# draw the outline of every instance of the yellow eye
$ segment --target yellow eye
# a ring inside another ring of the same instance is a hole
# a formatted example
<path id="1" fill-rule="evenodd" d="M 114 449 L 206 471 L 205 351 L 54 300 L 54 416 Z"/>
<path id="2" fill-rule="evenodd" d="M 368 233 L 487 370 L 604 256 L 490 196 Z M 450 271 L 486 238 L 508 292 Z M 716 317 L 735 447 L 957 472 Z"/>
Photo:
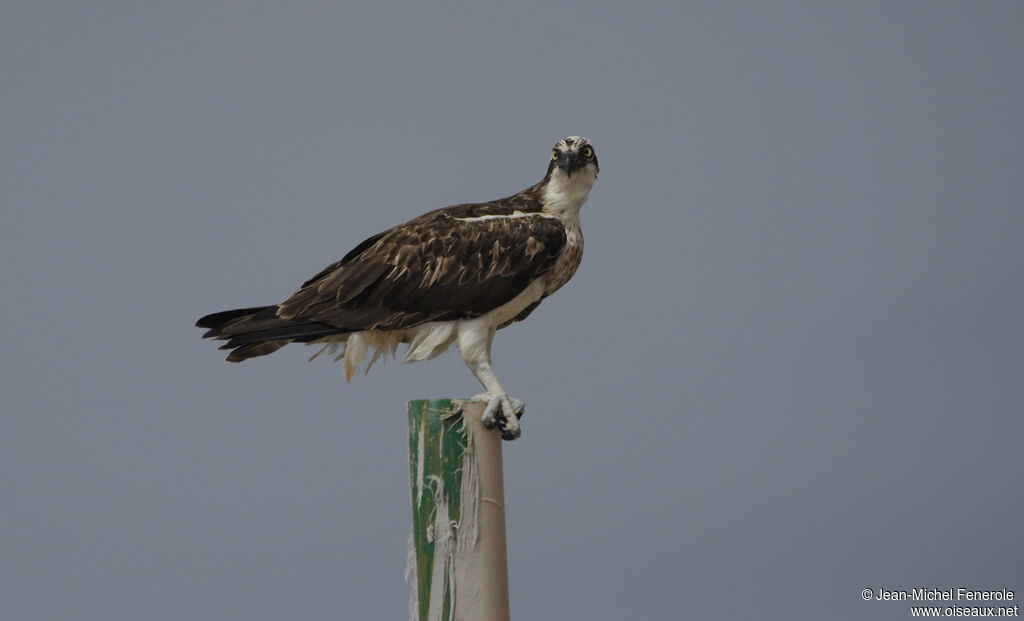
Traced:
<path id="1" fill-rule="evenodd" d="M 585 158 L 589 159 L 593 157 L 594 156 L 594 152 L 592 148 L 593 147 L 587 146 L 582 149 L 582 153 Z"/>
<path id="2" fill-rule="evenodd" d="M 556 161 L 559 157 L 559 153 L 558 153 L 557 149 L 556 149 L 552 151 L 552 158 L 551 156 L 552 161 Z"/>

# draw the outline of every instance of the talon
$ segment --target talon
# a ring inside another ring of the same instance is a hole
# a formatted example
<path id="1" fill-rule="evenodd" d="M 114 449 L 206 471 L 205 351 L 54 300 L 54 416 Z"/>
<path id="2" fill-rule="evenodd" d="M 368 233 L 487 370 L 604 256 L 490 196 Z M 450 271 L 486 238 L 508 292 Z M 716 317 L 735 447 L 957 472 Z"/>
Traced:
<path id="1" fill-rule="evenodd" d="M 501 430 L 501 438 L 506 441 L 511 441 L 516 439 L 521 436 L 521 431 L 518 427 L 514 433 L 506 430 Z"/>
<path id="2" fill-rule="evenodd" d="M 504 440 L 512 440 L 518 438 L 521 434 L 518 412 L 523 410 L 523 406 L 522 402 L 506 395 L 501 400 L 501 435 Z"/>
<path id="3" fill-rule="evenodd" d="M 525 412 L 525 407 L 524 403 L 520 400 L 510 397 L 509 396 L 509 401 L 511 405 L 511 408 L 517 419 L 517 420 L 521 420 Z"/>
<path id="4" fill-rule="evenodd" d="M 513 425 L 509 425 L 507 420 L 505 420 L 499 429 L 503 440 L 510 441 L 515 439 L 521 436 L 521 427 L 516 423 Z M 514 418 L 510 420 L 518 420 Z"/>
<path id="5" fill-rule="evenodd" d="M 473 400 L 486 400 L 487 404 L 481 417 L 481 421 L 487 430 L 497 427 L 503 440 L 512 440 L 521 436 L 521 429 L 518 421 L 523 416 L 524 408 L 522 401 L 503 394 L 501 395 L 479 395 Z"/>

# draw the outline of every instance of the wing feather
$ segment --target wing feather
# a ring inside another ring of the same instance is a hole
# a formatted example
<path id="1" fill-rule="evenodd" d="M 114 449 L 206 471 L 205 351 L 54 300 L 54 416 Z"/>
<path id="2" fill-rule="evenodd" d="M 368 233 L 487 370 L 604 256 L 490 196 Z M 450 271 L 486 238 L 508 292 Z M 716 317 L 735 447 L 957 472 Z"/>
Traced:
<path id="1" fill-rule="evenodd" d="M 367 239 L 344 257 L 309 280 L 278 308 L 279 318 L 317 322 L 345 330 L 400 329 L 431 321 L 477 317 L 511 300 L 534 279 L 550 271 L 566 242 L 566 233 L 560 220 L 537 213 L 512 215 L 511 206 L 502 213 L 491 204 L 457 206 L 437 210 Z M 491 217 L 480 217 L 482 210 L 489 206 L 500 213 L 483 213 Z"/>

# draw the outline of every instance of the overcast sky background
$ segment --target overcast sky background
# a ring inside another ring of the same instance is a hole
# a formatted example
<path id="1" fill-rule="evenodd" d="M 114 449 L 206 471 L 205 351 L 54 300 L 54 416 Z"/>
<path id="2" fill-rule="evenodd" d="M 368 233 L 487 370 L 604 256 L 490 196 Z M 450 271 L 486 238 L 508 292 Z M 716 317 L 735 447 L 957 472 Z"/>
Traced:
<path id="1" fill-rule="evenodd" d="M 412 366 L 392 360 L 346 386 L 340 365 L 305 361 L 313 350 L 293 345 L 269 357 L 231 366 L 192 323 L 206 312 L 276 302 L 367 236 L 441 205 L 505 197 L 541 179 L 554 141 L 572 133 L 593 139 L 603 171 L 582 214 L 587 253 L 576 278 L 528 319 L 496 336 L 494 365 L 507 388 L 527 404 L 523 438 L 504 447 L 512 609 L 515 619 L 910 618 L 909 602 L 862 602 L 862 588 L 1011 588 L 1024 598 L 1024 417 L 1024 3 L 1004 2 L 543 3 L 461 4 L 5 2 L 0 7 L 0 366 L 0 615 L 4 620 L 405 619 L 405 546 L 410 527 L 405 404 L 409 399 L 474 395 L 480 388 L 456 354 Z"/>

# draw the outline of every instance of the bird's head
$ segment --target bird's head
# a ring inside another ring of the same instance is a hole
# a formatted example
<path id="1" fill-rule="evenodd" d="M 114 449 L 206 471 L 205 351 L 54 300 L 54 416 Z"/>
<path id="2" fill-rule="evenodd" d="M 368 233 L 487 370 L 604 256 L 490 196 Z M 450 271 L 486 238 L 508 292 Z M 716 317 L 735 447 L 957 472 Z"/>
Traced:
<path id="1" fill-rule="evenodd" d="M 580 208 L 587 199 L 598 174 L 599 168 L 595 150 L 588 139 L 576 136 L 571 136 L 558 141 L 554 146 L 546 175 L 541 184 L 543 191 L 544 211 L 557 215 L 566 222 L 576 218 Z"/>
<path id="2" fill-rule="evenodd" d="M 569 136 L 558 141 L 553 148 L 547 175 L 552 177 L 561 173 L 570 178 L 576 173 L 584 173 L 587 177 L 596 178 L 599 168 L 595 150 L 587 138 L 576 136 Z"/>

